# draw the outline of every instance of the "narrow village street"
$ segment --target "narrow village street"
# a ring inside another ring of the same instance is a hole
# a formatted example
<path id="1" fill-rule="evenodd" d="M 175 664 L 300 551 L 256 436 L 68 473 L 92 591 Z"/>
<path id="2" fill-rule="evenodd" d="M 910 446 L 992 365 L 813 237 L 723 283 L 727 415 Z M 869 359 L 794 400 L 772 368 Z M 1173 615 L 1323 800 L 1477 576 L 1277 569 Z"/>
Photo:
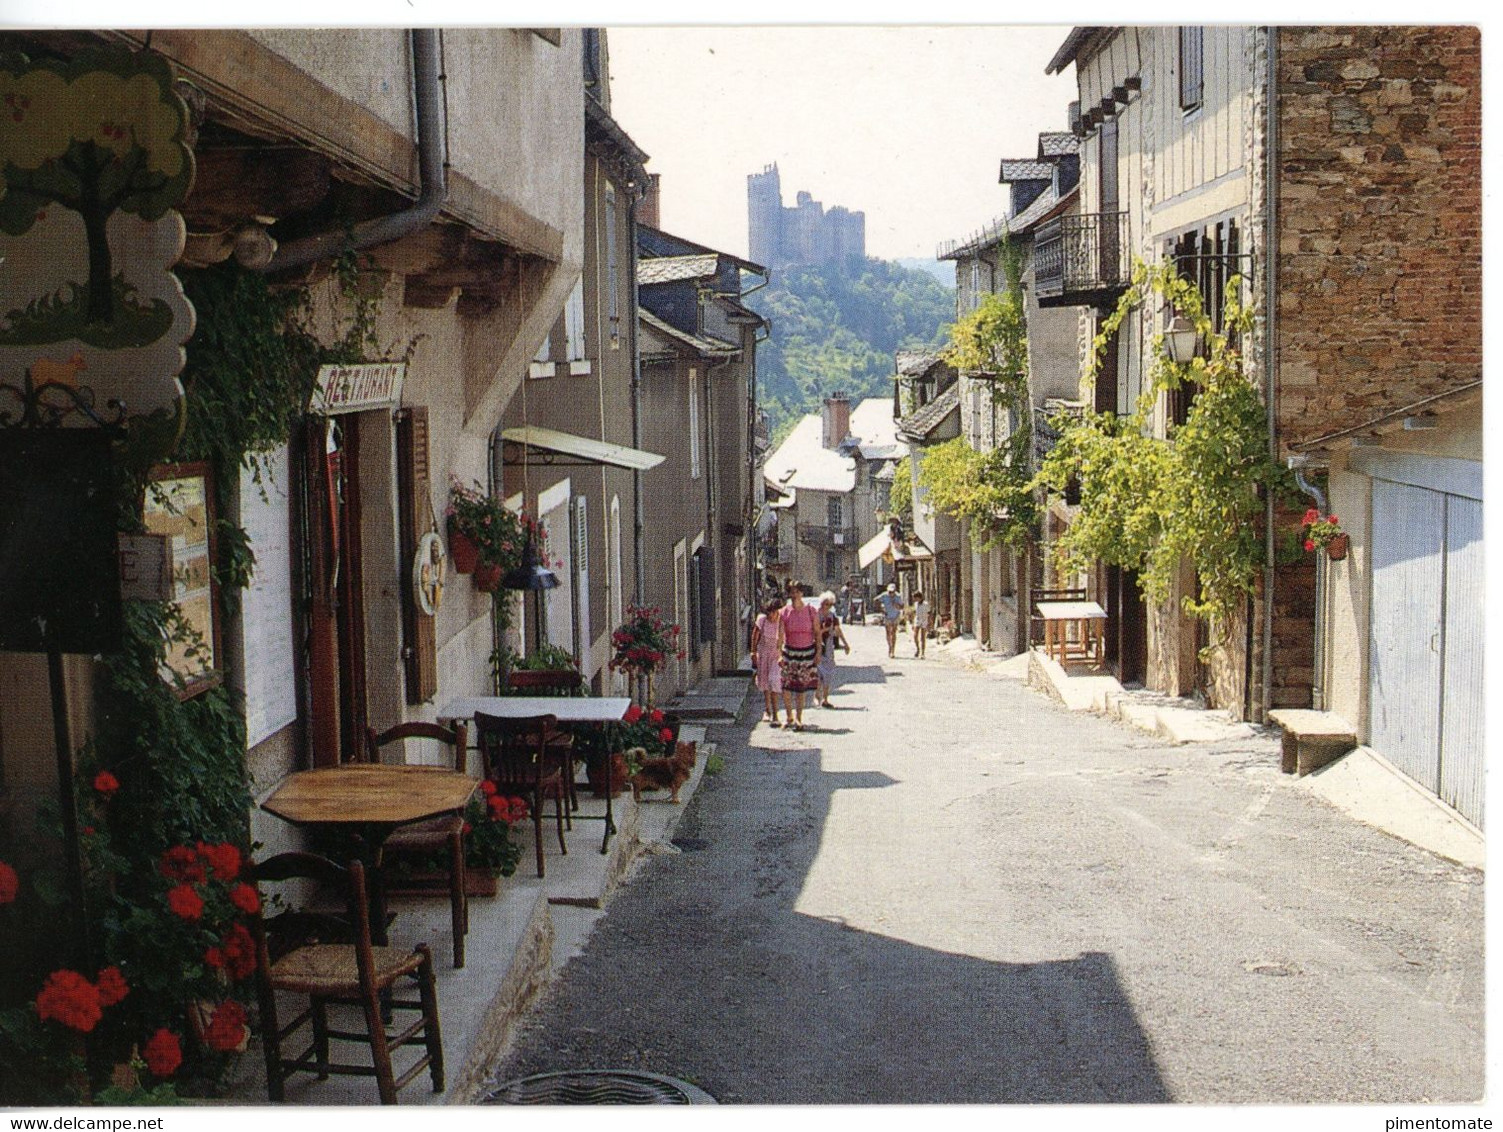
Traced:
<path id="1" fill-rule="evenodd" d="M 1094 715 L 1072 713 L 1019 682 L 913 656 L 910 641 L 889 661 L 879 627 L 852 628 L 832 709 L 809 709 L 814 727 L 797 734 L 756 723 L 755 692 L 737 723 L 710 730 L 725 769 L 702 780 L 674 835 L 678 852 L 651 856 L 615 897 L 585 945 L 529 1016 L 494 1080 L 568 1069 L 640 1069 L 692 1081 L 723 1103 L 1468 1102 L 1483 1091 L 1482 876 L 1341 815 L 1279 773 L 1275 739 L 1174 747 Z"/>

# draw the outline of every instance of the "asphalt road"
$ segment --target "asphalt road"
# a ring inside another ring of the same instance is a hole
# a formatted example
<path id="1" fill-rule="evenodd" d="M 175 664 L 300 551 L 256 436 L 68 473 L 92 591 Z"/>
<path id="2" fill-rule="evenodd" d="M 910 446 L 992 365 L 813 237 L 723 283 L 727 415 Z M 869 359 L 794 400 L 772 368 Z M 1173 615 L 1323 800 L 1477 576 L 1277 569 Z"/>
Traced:
<path id="1" fill-rule="evenodd" d="M 749 699 L 742 723 L 713 730 L 726 770 L 705 778 L 674 834 L 683 851 L 651 858 L 616 896 L 585 946 L 531 1015 L 496 1074 L 500 1080 L 565 1069 L 633 1068 L 686 1079 L 725 1103 L 1465 1102 L 1483 1096 L 1483 877 L 1355 822 L 1296 788 L 1268 739 L 1174 748 L 1100 717 L 1069 712 L 1018 682 L 959 669 L 934 658 L 887 660 L 880 628 L 854 628 L 833 709 L 806 712 L 819 729 L 796 734 L 752 724 L 761 696 Z"/>

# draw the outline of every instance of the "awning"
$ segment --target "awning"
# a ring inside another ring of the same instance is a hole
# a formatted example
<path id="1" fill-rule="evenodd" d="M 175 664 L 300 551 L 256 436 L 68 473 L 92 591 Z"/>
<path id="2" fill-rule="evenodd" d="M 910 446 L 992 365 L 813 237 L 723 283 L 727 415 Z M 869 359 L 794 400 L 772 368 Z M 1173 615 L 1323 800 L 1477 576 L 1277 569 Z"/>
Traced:
<path id="1" fill-rule="evenodd" d="M 539 464 L 603 464 L 635 471 L 646 471 L 663 462 L 666 457 L 645 451 L 531 425 L 502 429 L 501 436 L 503 442 L 522 446 L 537 454 Z"/>
<path id="2" fill-rule="evenodd" d="M 861 547 L 858 552 L 858 568 L 864 570 L 880 558 L 892 562 L 912 561 L 932 559 L 933 553 L 916 538 L 909 542 L 894 544 L 890 534 L 885 528 Z"/>

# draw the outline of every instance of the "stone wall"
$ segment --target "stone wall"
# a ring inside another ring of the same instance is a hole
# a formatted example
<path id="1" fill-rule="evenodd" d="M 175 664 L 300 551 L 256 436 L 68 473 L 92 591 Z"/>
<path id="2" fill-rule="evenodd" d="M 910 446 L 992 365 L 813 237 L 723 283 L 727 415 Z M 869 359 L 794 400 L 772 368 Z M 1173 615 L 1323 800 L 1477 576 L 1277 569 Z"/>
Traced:
<path id="1" fill-rule="evenodd" d="M 1281 443 L 1284 447 L 1357 425 L 1481 377 L 1481 88 L 1479 31 L 1471 27 L 1284 28 L 1279 38 L 1279 209 L 1278 412 Z"/>

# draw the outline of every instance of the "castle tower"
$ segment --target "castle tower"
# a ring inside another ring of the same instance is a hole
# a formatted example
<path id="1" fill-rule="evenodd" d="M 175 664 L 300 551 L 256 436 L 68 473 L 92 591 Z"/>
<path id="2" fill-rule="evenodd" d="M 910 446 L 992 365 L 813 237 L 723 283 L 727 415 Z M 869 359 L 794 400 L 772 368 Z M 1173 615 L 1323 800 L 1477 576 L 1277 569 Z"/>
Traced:
<path id="1" fill-rule="evenodd" d="M 782 228 L 782 209 L 780 181 L 777 164 L 766 165 L 762 172 L 748 175 L 748 256 L 753 262 L 770 267 L 781 262 Z"/>

